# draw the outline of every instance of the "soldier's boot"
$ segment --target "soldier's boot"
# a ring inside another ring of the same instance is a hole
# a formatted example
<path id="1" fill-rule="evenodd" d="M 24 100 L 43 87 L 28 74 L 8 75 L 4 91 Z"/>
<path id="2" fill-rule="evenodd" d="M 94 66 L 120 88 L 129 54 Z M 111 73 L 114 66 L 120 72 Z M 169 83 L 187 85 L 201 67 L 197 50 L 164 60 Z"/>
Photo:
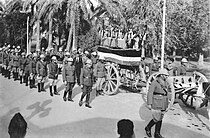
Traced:
<path id="1" fill-rule="evenodd" d="M 44 87 L 44 83 L 41 83 L 40 87 L 41 85 L 41 91 L 46 92 L 45 88 Z"/>
<path id="2" fill-rule="evenodd" d="M 82 106 L 83 102 L 83 100 L 86 94 L 84 93 L 82 93 L 81 98 L 79 102 L 79 106 Z"/>
<path id="3" fill-rule="evenodd" d="M 74 102 L 71 97 L 72 97 L 72 90 L 70 90 L 68 94 L 68 101 Z"/>
<path id="4" fill-rule="evenodd" d="M 54 94 L 56 95 L 60 95 L 57 91 L 57 86 L 55 84 L 54 89 Z"/>
<path id="5" fill-rule="evenodd" d="M 52 86 L 49 87 L 50 91 L 50 96 L 53 96 L 52 87 Z"/>
<path id="6" fill-rule="evenodd" d="M 155 129 L 154 138 L 164 138 L 160 133 L 161 128 L 162 124 L 162 121 L 158 121 L 155 126 Z"/>
<path id="7" fill-rule="evenodd" d="M 64 91 L 63 100 L 66 101 L 67 100 L 66 95 L 67 95 L 67 91 L 66 90 Z"/>
<path id="8" fill-rule="evenodd" d="M 87 93 L 86 100 L 86 102 L 85 107 L 92 108 L 89 104 L 90 94 L 91 93 Z"/>
<path id="9" fill-rule="evenodd" d="M 24 74 L 23 79 L 23 83 L 26 83 L 26 78 Z"/>
<path id="10" fill-rule="evenodd" d="M 18 80 L 18 76 L 17 72 L 12 73 L 14 74 L 14 81 Z"/>
<path id="11" fill-rule="evenodd" d="M 8 79 L 10 79 L 11 75 L 10 71 L 9 70 L 7 75 Z"/>
<path id="12" fill-rule="evenodd" d="M 41 92 L 41 85 L 42 84 L 38 83 L 38 92 Z"/>
<path id="13" fill-rule="evenodd" d="M 35 79 L 33 77 L 32 82 L 32 88 L 37 88 L 35 84 Z"/>
<path id="14" fill-rule="evenodd" d="M 20 76 L 20 84 L 24 83 L 22 81 L 23 78 L 24 77 Z"/>
<path id="15" fill-rule="evenodd" d="M 29 82 L 29 86 L 31 90 L 33 88 L 32 84 L 33 86 L 32 81 L 30 78 Z"/>
<path id="16" fill-rule="evenodd" d="M 151 129 L 155 124 L 154 120 L 152 119 L 149 123 L 145 128 L 146 133 L 148 137 L 152 137 L 151 133 Z"/>
<path id="17" fill-rule="evenodd" d="M 26 82 L 25 86 L 28 86 L 28 76 L 25 76 L 25 84 Z"/>

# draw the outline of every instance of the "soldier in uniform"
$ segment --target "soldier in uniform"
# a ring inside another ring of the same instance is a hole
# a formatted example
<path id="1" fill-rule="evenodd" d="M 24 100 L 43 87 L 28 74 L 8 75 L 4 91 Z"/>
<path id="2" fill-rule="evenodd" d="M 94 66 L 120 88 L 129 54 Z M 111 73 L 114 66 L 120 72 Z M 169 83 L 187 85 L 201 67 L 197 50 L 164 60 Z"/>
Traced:
<path id="1" fill-rule="evenodd" d="M 18 67 L 20 79 L 20 84 L 22 84 L 23 80 L 24 64 L 24 61 L 26 57 L 25 56 L 25 52 L 23 52 L 22 51 L 21 56 L 19 59 L 18 63 L 19 69 Z"/>
<path id="2" fill-rule="evenodd" d="M 153 81 L 150 86 L 147 97 L 147 105 L 150 110 L 152 110 L 152 114 L 153 118 L 145 128 L 146 134 L 149 136 L 147 137 L 151 137 L 151 129 L 155 124 L 155 130 L 154 137 L 157 138 L 163 138 L 163 137 L 160 133 L 161 128 L 162 124 L 162 120 L 168 106 L 168 100 L 167 93 L 168 95 L 169 86 L 166 80 L 169 75 L 167 70 L 165 69 L 160 69 L 159 74 L 156 79 L 156 80 Z"/>
<path id="3" fill-rule="evenodd" d="M 68 58 L 67 60 L 67 64 L 64 67 L 62 73 L 63 81 L 66 86 L 66 88 L 64 92 L 63 99 L 65 101 L 67 100 L 66 97 L 66 96 L 68 92 L 68 101 L 72 101 L 73 103 L 72 96 L 72 90 L 75 84 L 75 67 L 73 63 L 73 59 L 72 58 Z"/>
<path id="4" fill-rule="evenodd" d="M 24 76 L 23 74 L 24 78 L 23 76 L 23 82 L 26 83 L 25 86 L 28 86 L 29 70 L 29 64 L 31 59 L 31 55 L 33 54 L 29 53 L 28 54 L 25 59 L 23 64 L 24 66 Z"/>
<path id="5" fill-rule="evenodd" d="M 2 73 L 2 69 L 3 61 L 3 50 L 4 49 L 0 48 L 0 73 Z"/>
<path id="6" fill-rule="evenodd" d="M 52 60 L 50 64 L 48 64 L 48 75 L 50 87 L 49 85 L 50 93 L 50 95 L 53 96 L 52 87 L 54 88 L 54 94 L 57 95 L 61 95 L 57 92 L 57 88 L 56 84 L 58 80 L 58 74 L 59 72 L 58 67 L 57 60 L 56 56 L 54 56 L 50 59 Z"/>
<path id="7" fill-rule="evenodd" d="M 83 99 L 86 95 L 86 100 L 85 104 L 86 102 L 85 106 L 89 108 L 93 108 L 89 105 L 90 93 L 92 91 L 93 81 L 93 77 L 92 62 L 89 58 L 86 62 L 85 66 L 83 67 L 81 71 L 80 80 L 81 84 L 82 92 L 81 98 L 79 102 L 79 106 L 82 106 L 83 102 Z"/>
<path id="8" fill-rule="evenodd" d="M 183 58 L 181 61 L 181 66 L 177 67 L 177 76 L 185 76 L 186 75 L 187 65 L 188 62 L 186 58 Z"/>
<path id="9" fill-rule="evenodd" d="M 14 81 L 18 80 L 18 67 L 19 61 L 18 63 L 19 59 L 18 51 L 19 50 L 15 49 L 15 55 L 13 57 L 13 71 L 14 77 Z"/>
<path id="10" fill-rule="evenodd" d="M 29 80 L 29 85 L 31 89 L 33 88 L 37 88 L 35 85 L 36 70 L 37 55 L 37 53 L 33 53 L 33 57 L 31 61 L 30 59 L 29 66 L 29 75 L 30 73 Z"/>
<path id="11" fill-rule="evenodd" d="M 102 85 L 105 80 L 105 73 L 106 75 L 105 64 L 103 62 L 104 58 L 100 56 L 98 61 L 96 65 L 95 64 L 94 75 L 95 76 L 97 81 L 96 82 L 96 96 L 101 95 L 103 95 Z"/>
<path id="12" fill-rule="evenodd" d="M 11 49 L 11 51 L 9 52 L 9 57 L 8 57 L 9 64 L 8 64 L 8 79 L 10 79 L 11 75 L 14 77 L 14 71 L 13 71 L 13 58 L 14 58 L 14 49 Z M 14 47 L 14 46 L 13 46 Z M 11 74 L 12 73 L 12 74 Z"/>
<path id="13" fill-rule="evenodd" d="M 36 63 L 36 69 L 38 84 L 38 92 L 45 91 L 43 92 L 47 91 L 44 89 L 44 83 L 46 79 L 47 73 L 47 63 L 44 61 L 45 57 L 42 53 L 40 56 L 40 60 Z"/>

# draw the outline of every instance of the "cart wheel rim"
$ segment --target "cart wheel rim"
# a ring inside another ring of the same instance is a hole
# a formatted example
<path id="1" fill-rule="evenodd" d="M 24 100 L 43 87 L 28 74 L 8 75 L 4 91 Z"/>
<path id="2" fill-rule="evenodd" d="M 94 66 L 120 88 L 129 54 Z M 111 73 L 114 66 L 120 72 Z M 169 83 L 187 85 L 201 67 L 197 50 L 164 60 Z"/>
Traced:
<path id="1" fill-rule="evenodd" d="M 104 93 L 108 95 L 111 95 L 116 93 L 118 89 L 120 84 L 119 81 L 120 80 L 119 77 L 118 71 L 115 67 L 114 65 L 108 63 L 105 65 L 106 67 L 105 66 L 106 70 L 106 78 L 103 84 L 103 87 L 102 88 Z"/>

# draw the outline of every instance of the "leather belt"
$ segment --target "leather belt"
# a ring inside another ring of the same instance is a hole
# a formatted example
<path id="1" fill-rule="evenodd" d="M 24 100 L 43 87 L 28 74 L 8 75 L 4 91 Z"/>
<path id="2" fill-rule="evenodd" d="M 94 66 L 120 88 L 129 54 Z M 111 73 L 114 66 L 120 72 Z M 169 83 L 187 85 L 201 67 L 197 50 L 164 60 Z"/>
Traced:
<path id="1" fill-rule="evenodd" d="M 159 93 L 154 92 L 153 95 L 156 95 L 167 96 L 167 94 Z"/>

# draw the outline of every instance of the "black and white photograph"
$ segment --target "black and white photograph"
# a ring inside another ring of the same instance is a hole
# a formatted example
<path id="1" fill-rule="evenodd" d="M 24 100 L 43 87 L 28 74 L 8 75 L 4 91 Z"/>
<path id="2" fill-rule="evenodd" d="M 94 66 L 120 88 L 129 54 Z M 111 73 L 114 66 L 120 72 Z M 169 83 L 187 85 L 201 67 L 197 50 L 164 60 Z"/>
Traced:
<path id="1" fill-rule="evenodd" d="M 210 138 L 210 0 L 0 0 L 0 138 Z"/>

